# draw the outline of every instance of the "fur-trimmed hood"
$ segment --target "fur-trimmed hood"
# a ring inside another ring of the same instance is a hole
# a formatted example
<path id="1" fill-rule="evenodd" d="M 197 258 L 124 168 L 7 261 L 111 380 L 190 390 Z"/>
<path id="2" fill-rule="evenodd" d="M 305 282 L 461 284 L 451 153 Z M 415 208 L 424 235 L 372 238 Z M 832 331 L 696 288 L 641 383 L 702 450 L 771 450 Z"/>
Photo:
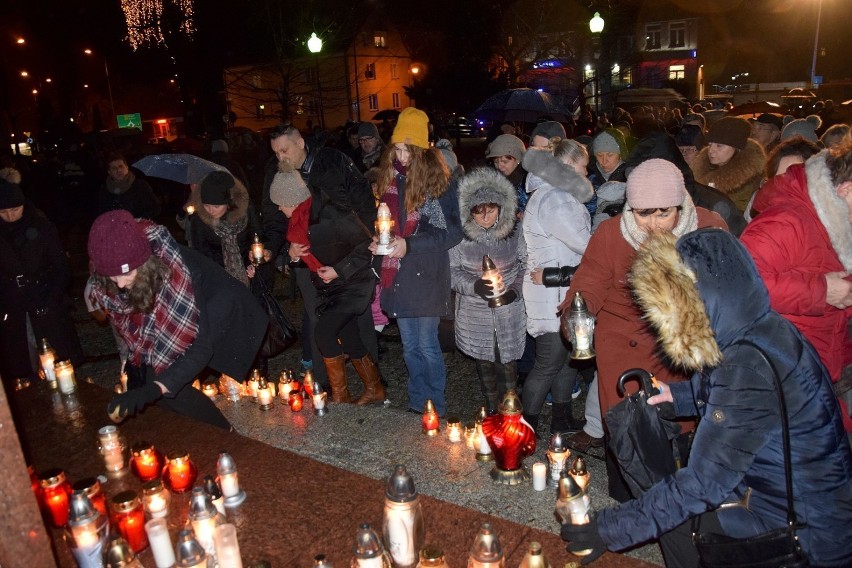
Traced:
<path id="1" fill-rule="evenodd" d="M 590 181 L 585 177 L 580 175 L 570 166 L 562 162 L 546 150 L 539 150 L 530 148 L 524 155 L 522 166 L 529 174 L 526 181 L 526 193 L 531 193 L 546 184 L 560 190 L 568 192 L 581 203 L 587 203 L 594 195 L 594 190 Z"/>
<path id="2" fill-rule="evenodd" d="M 706 185 L 711 185 L 725 194 L 735 193 L 756 178 L 762 178 L 766 158 L 763 148 L 755 140 L 747 139 L 746 147 L 742 151 L 737 151 L 728 163 L 722 166 L 715 166 L 710 163 L 708 153 L 709 147 L 703 148 L 691 165 L 696 182 Z"/>
<path id="3" fill-rule="evenodd" d="M 498 171 L 492 168 L 478 168 L 465 175 L 460 181 L 458 187 L 459 209 L 462 220 L 462 227 L 466 238 L 475 241 L 484 240 L 488 232 L 493 232 L 494 237 L 498 240 L 502 240 L 511 235 L 515 227 L 518 204 L 517 192 L 509 180 Z M 479 204 L 495 203 L 501 207 L 495 226 L 490 229 L 484 229 L 475 222 L 471 213 L 471 209 Z"/>
<path id="4" fill-rule="evenodd" d="M 852 272 L 852 225 L 849 221 L 849 208 L 847 202 L 837 194 L 836 188 L 831 178 L 831 174 L 825 162 L 827 151 L 824 150 L 808 159 L 805 164 L 805 171 L 808 195 L 819 219 L 828 234 L 831 244 L 842 264 L 847 272 Z"/>
<path id="5" fill-rule="evenodd" d="M 650 236 L 637 253 L 629 278 L 638 304 L 652 327 L 657 331 L 662 349 L 673 363 L 689 371 L 717 366 L 722 361 L 722 351 L 770 313 L 768 293 L 748 252 L 733 235 L 720 229 L 706 228 L 689 233 L 677 240 L 671 233 Z"/>
<path id="6" fill-rule="evenodd" d="M 226 212 L 222 219 L 227 222 L 232 223 L 246 216 L 250 200 L 248 192 L 244 185 L 234 176 L 234 185 L 230 191 L 230 196 L 235 208 Z M 201 190 L 200 185 L 196 185 L 192 191 L 187 204 L 195 207 L 195 215 L 204 223 L 212 228 L 216 227 L 220 220 L 213 219 L 205 209 L 201 197 Z"/>

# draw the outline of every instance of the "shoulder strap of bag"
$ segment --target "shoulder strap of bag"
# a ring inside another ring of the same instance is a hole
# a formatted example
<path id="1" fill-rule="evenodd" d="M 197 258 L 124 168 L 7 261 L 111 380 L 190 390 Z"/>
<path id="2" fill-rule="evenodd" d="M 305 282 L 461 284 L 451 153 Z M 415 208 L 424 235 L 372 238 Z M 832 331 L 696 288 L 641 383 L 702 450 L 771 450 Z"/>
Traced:
<path id="1" fill-rule="evenodd" d="M 798 526 L 794 508 L 792 473 L 792 464 L 790 446 L 790 438 L 788 418 L 786 403 L 781 381 L 776 366 L 764 353 L 761 348 L 748 339 L 737 342 L 749 345 L 754 348 L 766 364 L 770 367 L 776 387 L 776 393 L 780 410 L 780 414 L 782 427 L 782 437 L 784 456 L 784 465 L 786 489 L 787 507 L 787 518 L 788 526 L 794 531 Z"/>

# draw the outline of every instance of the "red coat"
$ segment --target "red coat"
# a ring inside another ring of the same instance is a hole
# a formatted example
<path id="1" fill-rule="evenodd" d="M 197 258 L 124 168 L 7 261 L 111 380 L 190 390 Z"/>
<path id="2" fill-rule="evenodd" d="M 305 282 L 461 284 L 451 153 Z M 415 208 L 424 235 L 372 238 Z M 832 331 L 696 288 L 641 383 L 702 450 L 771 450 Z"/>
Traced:
<path id="1" fill-rule="evenodd" d="M 807 168 L 801 164 L 791 166 L 784 175 L 773 177 L 760 191 L 758 196 L 761 213 L 749 224 L 740 239 L 751 254 L 768 289 L 772 308 L 793 323 L 815 348 L 834 382 L 839 380 L 843 367 L 852 363 L 852 340 L 848 337 L 847 326 L 852 313 L 852 307 L 842 310 L 826 303 L 826 273 L 846 270 L 829 236 L 830 229 L 839 246 L 845 246 L 847 251 L 852 251 L 852 231 L 845 214 L 834 227 L 830 217 L 823 216 L 828 226 L 820 218 L 812 196 L 834 192 L 822 154 L 809 160 Z M 852 431 L 852 421 L 844 410 L 843 415 L 847 431 Z"/>
<path id="2" fill-rule="evenodd" d="M 689 376 L 669 368 L 658 358 L 657 337 L 642 318 L 642 312 L 634 302 L 632 292 L 627 281 L 627 276 L 634 259 L 635 251 L 622 235 L 620 230 L 621 214 L 602 222 L 590 240 L 566 297 L 572 298 L 577 291 L 581 293 L 591 313 L 596 316 L 595 341 L 601 410 L 603 414 L 622 400 L 616 392 L 616 381 L 624 371 L 636 367 L 644 368 L 664 382 L 676 382 L 688 380 Z M 711 227 L 728 229 L 723 219 L 717 214 L 697 207 L 698 228 Z"/>

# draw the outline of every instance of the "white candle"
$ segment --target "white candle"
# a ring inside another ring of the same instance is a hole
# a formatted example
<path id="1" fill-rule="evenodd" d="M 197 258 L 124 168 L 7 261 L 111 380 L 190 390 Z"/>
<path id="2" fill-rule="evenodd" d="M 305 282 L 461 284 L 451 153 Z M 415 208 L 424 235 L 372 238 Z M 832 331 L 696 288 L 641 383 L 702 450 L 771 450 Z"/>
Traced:
<path id="1" fill-rule="evenodd" d="M 146 522 L 145 528 L 154 558 L 154 561 L 157 568 L 171 568 L 176 562 L 174 551 L 169 533 L 167 520 L 163 518 L 157 518 Z"/>
<path id="2" fill-rule="evenodd" d="M 46 380 L 52 382 L 56 381 L 56 377 L 54 367 L 54 353 L 51 351 L 49 351 L 40 355 L 40 363 L 42 368 L 45 375 Z"/>
<path id="3" fill-rule="evenodd" d="M 191 522 L 193 532 L 199 543 L 210 556 L 215 556 L 215 550 L 214 533 L 218 516 L 201 520 L 196 520 Z"/>
<path id="4" fill-rule="evenodd" d="M 313 405 L 316 410 L 321 410 L 325 408 L 326 404 L 326 394 L 324 393 L 313 394 Z"/>
<path id="5" fill-rule="evenodd" d="M 387 539 L 389 551 L 395 565 L 412 566 L 416 564 L 419 552 L 414 546 L 414 528 L 415 516 L 411 511 L 405 510 L 401 511 L 386 508 L 385 512 L 386 518 L 385 522 L 386 530 L 385 535 Z"/>
<path id="6" fill-rule="evenodd" d="M 590 346 L 590 340 L 588 332 L 584 329 L 577 329 L 575 337 L 576 337 L 576 350 L 588 350 Z"/>
<path id="7" fill-rule="evenodd" d="M 220 476 L 219 481 L 223 496 L 226 499 L 230 497 L 238 495 L 240 491 L 239 484 L 236 471 L 233 473 L 225 474 Z"/>
<path id="8" fill-rule="evenodd" d="M 76 385 L 73 366 L 69 361 L 61 361 L 63 362 L 56 363 L 54 368 L 59 387 L 60 392 L 64 394 L 70 394 L 76 390 Z"/>
<path id="9" fill-rule="evenodd" d="M 272 402 L 272 396 L 268 388 L 257 389 L 258 404 L 263 405 L 270 405 Z"/>
<path id="10" fill-rule="evenodd" d="M 547 468 L 545 464 L 540 462 L 535 462 L 532 467 L 532 475 L 533 489 L 536 491 L 541 491 L 545 490 L 547 482 Z"/>
<path id="11" fill-rule="evenodd" d="M 236 532 L 236 527 L 232 524 L 224 524 L 217 527 L 214 535 L 215 547 L 219 568 L 242 568 L 242 564 Z"/>
<path id="12" fill-rule="evenodd" d="M 151 519 L 156 519 L 166 517 L 168 514 L 167 502 L 163 496 L 159 494 L 150 495 L 150 499 L 148 500 L 146 509 Z"/>

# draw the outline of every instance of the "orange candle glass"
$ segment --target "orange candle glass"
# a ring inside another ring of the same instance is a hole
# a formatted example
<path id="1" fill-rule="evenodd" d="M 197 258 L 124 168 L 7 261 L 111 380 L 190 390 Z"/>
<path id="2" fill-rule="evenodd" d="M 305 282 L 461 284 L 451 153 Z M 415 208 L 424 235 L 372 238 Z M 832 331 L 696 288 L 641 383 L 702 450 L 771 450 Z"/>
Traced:
<path id="1" fill-rule="evenodd" d="M 70 498 L 71 488 L 66 479 L 65 472 L 57 467 L 43 472 L 39 477 L 40 487 L 41 485 L 43 504 L 48 518 L 53 526 L 59 528 L 67 524 L 70 510 Z"/>
<path id="2" fill-rule="evenodd" d="M 303 407 L 303 398 L 299 390 L 291 390 L 289 397 L 289 405 L 292 412 L 300 412 Z"/>
<path id="3" fill-rule="evenodd" d="M 166 464 L 163 469 L 162 477 L 167 486 L 175 493 L 182 493 L 190 490 L 197 477 L 197 470 L 186 451 L 180 451 L 168 455 Z"/>
<path id="4" fill-rule="evenodd" d="M 422 423 L 423 433 L 430 436 L 433 436 L 438 434 L 440 430 L 440 418 L 435 410 L 434 405 L 430 398 L 425 404 L 422 416 Z"/>
<path id="5" fill-rule="evenodd" d="M 132 455 L 132 467 L 133 471 L 143 482 L 148 481 L 160 476 L 163 465 L 163 458 L 160 452 L 149 442 L 141 442 L 131 447 Z"/>
<path id="6" fill-rule="evenodd" d="M 133 551 L 138 553 L 149 546 L 147 534 L 144 528 L 145 522 L 145 516 L 140 499 L 135 491 L 129 490 L 116 494 L 111 501 L 112 516 L 111 521 L 116 529 L 127 542 Z"/>

